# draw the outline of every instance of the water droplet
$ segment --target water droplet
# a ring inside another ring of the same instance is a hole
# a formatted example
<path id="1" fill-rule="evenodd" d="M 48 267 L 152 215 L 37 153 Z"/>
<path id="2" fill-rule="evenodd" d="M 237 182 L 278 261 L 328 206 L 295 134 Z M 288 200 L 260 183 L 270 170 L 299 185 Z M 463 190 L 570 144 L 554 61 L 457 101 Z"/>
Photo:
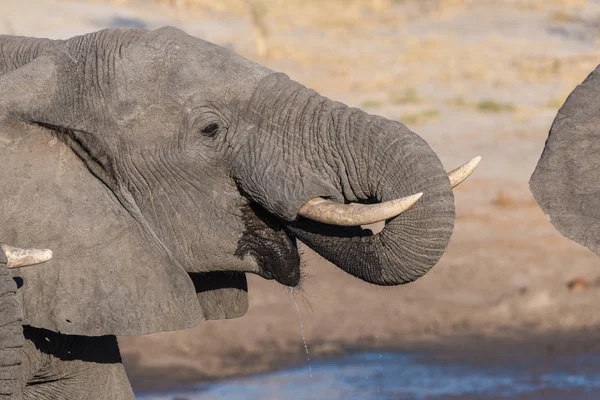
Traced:
<path id="1" fill-rule="evenodd" d="M 297 301 L 295 295 L 294 289 L 290 286 L 290 292 L 292 296 L 295 306 L 299 320 L 301 332 L 301 334 L 304 346 L 307 355 L 307 359 L 309 370 L 310 377 L 311 381 L 313 379 L 311 363 L 310 362 L 310 356 L 307 342 L 305 336 L 303 322 Z"/>

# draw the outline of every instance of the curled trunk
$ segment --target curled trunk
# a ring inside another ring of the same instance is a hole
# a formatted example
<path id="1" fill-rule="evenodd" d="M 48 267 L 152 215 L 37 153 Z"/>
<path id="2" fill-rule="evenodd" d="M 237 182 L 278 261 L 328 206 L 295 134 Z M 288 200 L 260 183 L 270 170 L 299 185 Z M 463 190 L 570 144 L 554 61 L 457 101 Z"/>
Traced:
<path id="1" fill-rule="evenodd" d="M 251 102 L 253 112 L 267 121 L 274 121 L 270 126 L 258 125 L 263 132 L 256 132 L 258 142 L 268 142 L 267 132 L 271 131 L 277 147 L 265 166 L 255 164 L 252 169 L 255 175 L 246 181 L 245 191 L 254 194 L 253 198 L 271 212 L 288 221 L 287 230 L 324 257 L 345 271 L 365 281 L 381 285 L 394 285 L 413 281 L 428 271 L 439 259 L 447 246 L 454 224 L 454 200 L 449 180 L 438 157 L 424 140 L 400 123 L 384 119 L 327 99 L 280 74 L 274 74 L 262 82 Z M 308 200 L 320 196 L 340 202 L 381 202 L 411 195 L 423 191 L 423 197 L 399 216 L 388 221 L 382 232 L 374 234 L 359 227 L 350 228 L 324 224 L 296 217 L 298 209 Z M 261 183 L 269 189 L 260 191 Z"/>
<path id="2" fill-rule="evenodd" d="M 345 201 L 374 202 L 388 201 L 422 191 L 422 198 L 409 209 L 387 223 L 382 231 L 375 235 L 358 227 L 351 229 L 301 219 L 289 227 L 293 234 L 324 257 L 345 271 L 365 281 L 382 285 L 393 285 L 413 281 L 427 272 L 441 257 L 452 233 L 454 218 L 454 202 L 448 179 L 438 158 L 425 141 L 402 125 L 370 116 L 358 110 L 347 109 L 337 113 L 338 123 L 347 128 L 335 130 L 341 133 L 336 139 L 336 146 L 344 157 L 344 171 L 340 173 L 347 182 L 343 190 Z"/>

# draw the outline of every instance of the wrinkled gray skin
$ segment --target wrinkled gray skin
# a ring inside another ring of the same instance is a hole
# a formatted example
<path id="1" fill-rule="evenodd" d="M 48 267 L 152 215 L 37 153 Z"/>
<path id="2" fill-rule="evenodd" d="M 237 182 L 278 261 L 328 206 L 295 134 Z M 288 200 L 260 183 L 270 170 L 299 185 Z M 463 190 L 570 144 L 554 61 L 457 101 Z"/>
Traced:
<path id="1" fill-rule="evenodd" d="M 5 253 L 0 248 L 0 302 L 1 306 L 0 313 L 0 398 L 10 398 L 19 399 L 19 395 L 22 391 L 22 363 L 24 340 L 22 325 L 22 311 L 17 298 L 17 284 L 10 274 L 6 265 L 7 261 Z"/>
<path id="2" fill-rule="evenodd" d="M 570 95 L 558 112 L 553 123 L 543 152 L 530 181 L 530 188 L 535 198 L 545 213 L 549 215 L 554 226 L 566 237 L 586 247 L 600 256 L 600 68 L 598 66 Z"/>
<path id="3" fill-rule="evenodd" d="M 127 398 L 132 395 L 123 371 L 114 335 L 135 335 L 188 328 L 205 319 L 242 316 L 248 307 L 245 271 L 291 286 L 298 285 L 301 276 L 296 242 L 298 238 L 346 272 L 377 285 L 395 285 L 413 281 L 428 271 L 441 258 L 451 236 L 454 220 L 454 201 L 449 181 L 438 158 L 425 141 L 402 125 L 329 100 L 286 77 L 221 48 L 169 27 L 155 31 L 106 30 L 64 41 L 0 36 L 0 150 L 4 168 L 0 173 L 3 195 L 0 201 L 0 238 L 13 246 L 51 248 L 55 258 L 43 265 L 16 270 L 26 339 L 20 379 L 26 398 L 56 398 L 57 390 L 67 398 Z M 359 228 L 343 228 L 312 222 L 297 216 L 298 208 L 313 197 L 322 196 L 340 202 L 385 201 L 419 192 L 425 194 L 412 208 L 389 222 L 379 235 Z M 14 374 L 14 350 L 0 357 L 0 376 Z M 6 278 L 0 292 L 15 297 L 14 285 Z M 3 348 L 21 346 L 14 328 L 14 337 Z"/>

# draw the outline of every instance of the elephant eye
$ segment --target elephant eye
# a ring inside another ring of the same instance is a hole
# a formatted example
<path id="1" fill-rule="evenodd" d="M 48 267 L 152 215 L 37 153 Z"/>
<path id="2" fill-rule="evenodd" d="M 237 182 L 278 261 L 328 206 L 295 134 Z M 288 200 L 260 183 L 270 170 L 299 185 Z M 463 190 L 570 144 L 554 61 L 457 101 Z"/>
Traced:
<path id="1" fill-rule="evenodd" d="M 218 124 L 216 123 L 210 123 L 201 130 L 201 133 L 205 136 L 210 137 L 214 137 L 218 132 L 220 128 Z"/>

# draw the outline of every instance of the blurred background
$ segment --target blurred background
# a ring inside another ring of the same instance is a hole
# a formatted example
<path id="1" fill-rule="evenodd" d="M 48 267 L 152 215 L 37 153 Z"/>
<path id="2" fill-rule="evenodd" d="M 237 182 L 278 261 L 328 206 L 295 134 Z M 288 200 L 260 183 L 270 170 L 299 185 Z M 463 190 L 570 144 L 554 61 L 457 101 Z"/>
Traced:
<path id="1" fill-rule="evenodd" d="M 237 320 L 205 322 L 193 330 L 119 339 L 127 368 L 140 399 L 250 398 L 335 399 L 600 398 L 600 362 L 596 359 L 600 300 L 600 262 L 594 254 L 560 236 L 532 199 L 527 183 L 542 150 L 552 119 L 572 89 L 600 63 L 600 1 L 596 0 L 82 0 L 1 0 L 0 33 L 61 39 L 109 27 L 152 29 L 167 25 L 179 27 L 192 35 L 219 44 L 291 77 L 326 96 L 404 123 L 427 140 L 449 171 L 478 154 L 484 158 L 476 173 L 455 191 L 457 216 L 453 239 L 439 264 L 423 278 L 404 287 L 385 288 L 372 286 L 346 275 L 306 248 L 303 255 L 306 278 L 296 297 L 304 331 L 289 289 L 249 275 L 250 310 L 246 316 Z M 240 378 L 285 368 L 283 372 Z"/>

